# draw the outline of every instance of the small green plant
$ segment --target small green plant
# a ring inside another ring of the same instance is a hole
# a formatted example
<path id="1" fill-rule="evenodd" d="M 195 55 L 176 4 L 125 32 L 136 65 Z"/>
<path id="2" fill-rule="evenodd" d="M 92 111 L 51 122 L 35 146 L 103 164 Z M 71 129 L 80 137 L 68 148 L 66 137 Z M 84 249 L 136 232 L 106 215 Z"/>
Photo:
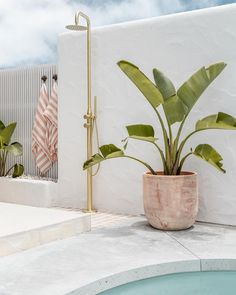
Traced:
<path id="1" fill-rule="evenodd" d="M 136 86 L 140 90 L 151 106 L 156 115 L 161 127 L 163 138 L 163 148 L 158 143 L 152 125 L 139 124 L 126 126 L 128 137 L 123 140 L 125 144 L 123 150 L 112 144 L 104 145 L 100 147 L 100 153 L 94 155 L 84 163 L 83 169 L 87 169 L 105 160 L 120 157 L 133 159 L 145 165 L 152 174 L 157 174 L 156 170 L 146 163 L 136 158 L 126 155 L 125 152 L 129 139 L 140 140 L 148 142 L 155 146 L 160 155 L 162 161 L 164 174 L 167 175 L 180 175 L 181 171 L 186 160 L 190 155 L 194 155 L 204 160 L 225 174 L 222 162 L 222 157 L 210 144 L 199 144 L 194 150 L 192 149 L 182 157 L 184 146 L 191 136 L 199 132 L 209 129 L 215 129 L 236 130 L 236 119 L 232 116 L 222 112 L 210 115 L 197 121 L 195 129 L 189 134 L 185 138 L 181 139 L 182 130 L 188 116 L 193 107 L 201 95 L 205 90 L 222 71 L 227 64 L 221 62 L 205 67 L 201 68 L 176 90 L 173 84 L 162 72 L 157 69 L 153 69 L 154 83 L 135 65 L 127 61 L 119 61 L 118 66 Z M 176 123 L 179 124 L 174 137 L 172 125 Z M 161 105 L 164 111 L 165 121 L 158 109 Z"/>
<path id="2" fill-rule="evenodd" d="M 22 175 L 24 171 L 24 166 L 20 164 L 15 164 L 7 170 L 7 163 L 8 155 L 11 154 L 15 156 L 21 156 L 22 154 L 22 146 L 20 143 L 16 142 L 10 143 L 11 139 L 16 127 L 16 123 L 12 123 L 7 126 L 4 125 L 2 121 L 0 121 L 0 177 L 9 175 L 11 171 L 13 171 L 12 176 L 14 178 L 18 177 Z"/>

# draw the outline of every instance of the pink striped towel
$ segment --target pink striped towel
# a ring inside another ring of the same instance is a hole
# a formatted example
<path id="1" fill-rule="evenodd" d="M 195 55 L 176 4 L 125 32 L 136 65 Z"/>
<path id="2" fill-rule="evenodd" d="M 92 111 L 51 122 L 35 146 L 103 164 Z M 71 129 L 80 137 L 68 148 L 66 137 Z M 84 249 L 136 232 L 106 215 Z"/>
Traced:
<path id="1" fill-rule="evenodd" d="M 45 175 L 45 174 L 50 168 L 52 164 L 49 151 L 48 149 L 47 140 L 47 130 L 48 124 L 46 118 L 44 117 L 44 113 L 48 105 L 49 101 L 46 84 L 44 83 L 43 82 L 40 92 L 40 94 L 36 111 L 34 125 L 32 133 L 32 152 L 34 156 L 36 161 L 36 165 L 38 168 L 40 172 L 40 174 Z"/>
<path id="2" fill-rule="evenodd" d="M 51 162 L 54 163 L 57 161 L 58 139 L 58 120 L 57 116 L 58 108 L 58 96 L 57 83 L 54 81 L 52 89 L 51 96 L 49 100 L 49 104 L 47 106 L 45 111 L 44 112 L 44 116 L 47 122 L 47 131 L 46 138 Z"/>

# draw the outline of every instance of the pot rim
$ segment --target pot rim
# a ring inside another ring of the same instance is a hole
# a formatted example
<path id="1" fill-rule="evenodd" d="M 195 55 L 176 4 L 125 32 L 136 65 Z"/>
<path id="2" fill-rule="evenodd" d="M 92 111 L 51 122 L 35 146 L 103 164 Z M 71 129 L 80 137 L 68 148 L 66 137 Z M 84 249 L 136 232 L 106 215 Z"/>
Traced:
<path id="1" fill-rule="evenodd" d="M 160 174 L 154 175 L 150 173 L 152 172 L 147 172 L 143 173 L 143 176 L 146 177 L 163 178 L 179 178 L 194 177 L 198 175 L 197 172 L 188 171 L 184 171 L 180 172 L 183 174 L 177 175 L 165 175 L 164 176 L 163 171 L 159 171 L 157 172 L 162 174 Z"/>

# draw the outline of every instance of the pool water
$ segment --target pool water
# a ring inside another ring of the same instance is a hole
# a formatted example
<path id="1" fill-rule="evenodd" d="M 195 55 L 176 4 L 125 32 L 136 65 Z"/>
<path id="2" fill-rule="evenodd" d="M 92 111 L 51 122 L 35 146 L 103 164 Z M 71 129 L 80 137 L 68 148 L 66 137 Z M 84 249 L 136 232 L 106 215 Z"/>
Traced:
<path id="1" fill-rule="evenodd" d="M 193 295 L 236 295 L 236 271 L 218 271 L 216 272 L 198 272 L 182 273 L 160 276 L 137 281 L 133 282 L 99 293 L 101 295 Z"/>

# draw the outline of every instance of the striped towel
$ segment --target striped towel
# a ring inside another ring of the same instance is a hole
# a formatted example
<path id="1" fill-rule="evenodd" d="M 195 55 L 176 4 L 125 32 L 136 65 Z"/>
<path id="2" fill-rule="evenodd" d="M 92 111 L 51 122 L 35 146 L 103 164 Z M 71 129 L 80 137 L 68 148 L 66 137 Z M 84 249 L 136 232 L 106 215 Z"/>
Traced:
<path id="1" fill-rule="evenodd" d="M 54 81 L 52 89 L 51 96 L 49 100 L 49 102 L 44 112 L 44 116 L 47 122 L 47 131 L 46 138 L 51 162 L 54 163 L 57 161 L 58 143 L 58 120 L 57 116 L 58 108 L 58 94 L 57 83 Z"/>
<path id="2" fill-rule="evenodd" d="M 35 158 L 36 162 L 36 166 L 37 166 L 39 170 L 41 175 L 45 175 L 52 165 L 47 143 L 47 121 L 44 116 L 44 113 L 48 105 L 49 101 L 46 84 L 44 83 L 43 82 L 40 92 L 40 94 L 36 111 L 34 124 L 32 134 L 32 152 Z"/>

